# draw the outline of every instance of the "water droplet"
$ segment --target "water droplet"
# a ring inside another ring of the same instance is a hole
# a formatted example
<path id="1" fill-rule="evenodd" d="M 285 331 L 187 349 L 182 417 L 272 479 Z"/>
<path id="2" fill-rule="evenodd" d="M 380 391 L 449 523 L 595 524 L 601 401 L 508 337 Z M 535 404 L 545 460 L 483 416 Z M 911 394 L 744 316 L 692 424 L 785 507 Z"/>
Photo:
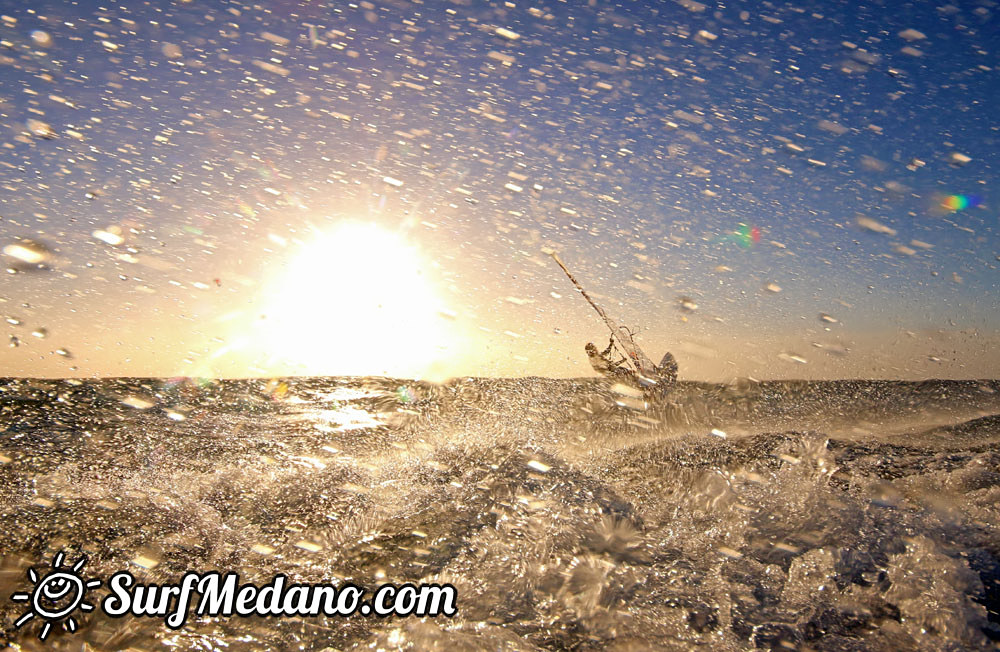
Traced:
<path id="1" fill-rule="evenodd" d="M 856 221 L 857 225 L 863 229 L 876 233 L 891 235 L 895 235 L 897 231 L 871 218 L 863 216 L 857 216 Z"/>
<path id="2" fill-rule="evenodd" d="M 532 460 L 527 463 L 528 467 L 533 469 L 542 473 L 547 473 L 551 468 L 550 466 L 539 461 L 535 460 Z"/>
<path id="3" fill-rule="evenodd" d="M 92 232 L 92 236 L 110 245 L 115 246 L 122 244 L 125 240 L 121 235 L 121 229 L 116 226 L 112 226 L 104 230 L 96 230 Z"/>
<path id="4" fill-rule="evenodd" d="M 132 561 L 133 564 L 147 570 L 154 568 L 161 562 L 151 555 L 145 554 L 138 554 Z"/>
<path id="5" fill-rule="evenodd" d="M 127 406 L 140 410 L 145 410 L 154 406 L 156 402 L 137 396 L 129 396 L 121 400 L 121 403 Z"/>
<path id="6" fill-rule="evenodd" d="M 31 134 L 47 140 L 52 139 L 56 137 L 56 133 L 49 124 L 43 121 L 35 119 L 29 119 L 26 123 L 27 128 Z"/>
<path id="7" fill-rule="evenodd" d="M 717 551 L 721 554 L 727 557 L 734 558 L 738 558 L 742 557 L 742 554 L 736 550 L 727 546 L 718 546 Z"/>
<path id="8" fill-rule="evenodd" d="M 520 39 L 520 34 L 517 33 L 509 29 L 503 27 L 499 27 L 495 29 L 495 33 L 503 38 L 513 41 Z"/>
<path id="9" fill-rule="evenodd" d="M 959 167 L 963 166 L 968 163 L 973 159 L 967 155 L 962 153 L 956 152 L 952 152 L 949 157 L 949 162 L 952 166 Z"/>
<path id="10" fill-rule="evenodd" d="M 164 43 L 161 48 L 161 52 L 169 59 L 178 59 L 182 57 L 182 52 L 180 47 L 174 44 L 168 43 Z"/>
<path id="11" fill-rule="evenodd" d="M 912 28 L 908 28 L 899 32 L 898 36 L 908 41 L 916 41 L 926 39 L 926 35 L 918 30 Z"/>
<path id="12" fill-rule="evenodd" d="M 8 256 L 25 265 L 32 265 L 37 266 L 46 263 L 52 256 L 52 252 L 50 248 L 43 243 L 26 239 L 3 247 L 3 253 Z"/>
<path id="13" fill-rule="evenodd" d="M 302 540 L 293 545 L 299 548 L 308 552 L 317 552 L 322 550 L 322 546 L 318 544 L 311 541 L 306 540 Z"/>
<path id="14" fill-rule="evenodd" d="M 683 311 L 688 312 L 692 312 L 698 309 L 698 305 L 691 297 L 683 296 L 678 299 L 680 307 Z"/>
<path id="15" fill-rule="evenodd" d="M 40 47 L 49 47 L 52 43 L 52 37 L 47 32 L 40 30 L 33 30 L 30 35 L 34 44 Z"/>

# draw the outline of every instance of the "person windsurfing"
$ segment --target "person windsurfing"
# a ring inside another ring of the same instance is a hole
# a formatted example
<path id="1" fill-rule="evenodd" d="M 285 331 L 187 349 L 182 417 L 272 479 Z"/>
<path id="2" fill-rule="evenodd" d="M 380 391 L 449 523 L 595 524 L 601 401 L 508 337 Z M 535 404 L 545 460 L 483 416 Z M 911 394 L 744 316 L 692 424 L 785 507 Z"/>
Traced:
<path id="1" fill-rule="evenodd" d="M 666 352 L 658 365 L 651 366 L 647 375 L 639 375 L 627 365 L 627 359 L 623 358 L 613 363 L 614 334 L 608 346 L 603 352 L 599 352 L 593 342 L 586 344 L 585 349 L 592 367 L 596 371 L 607 378 L 636 386 L 644 391 L 647 396 L 656 395 L 663 396 L 669 393 L 676 385 L 678 370 L 678 366 L 674 357 L 670 352 Z"/>
<path id="2" fill-rule="evenodd" d="M 603 352 L 599 352 L 595 344 L 591 341 L 585 345 L 585 350 L 591 365 L 593 369 L 605 377 L 621 379 L 630 379 L 633 375 L 627 364 L 627 359 L 623 357 L 616 362 L 612 362 L 611 354 L 614 348 L 614 336 L 612 336 L 607 347 Z"/>
<path id="3" fill-rule="evenodd" d="M 581 294 L 599 314 L 612 333 L 608 348 L 601 353 L 591 341 L 585 347 L 591 366 L 605 377 L 639 387 L 648 399 L 663 399 L 676 385 L 678 366 L 672 354 L 668 352 L 664 355 L 659 365 L 654 365 L 641 349 L 635 344 L 632 333 L 627 329 L 617 325 L 587 293 L 555 253 L 550 252 L 553 258 Z M 622 359 L 614 363 L 611 353 L 614 349 L 619 349 Z"/>

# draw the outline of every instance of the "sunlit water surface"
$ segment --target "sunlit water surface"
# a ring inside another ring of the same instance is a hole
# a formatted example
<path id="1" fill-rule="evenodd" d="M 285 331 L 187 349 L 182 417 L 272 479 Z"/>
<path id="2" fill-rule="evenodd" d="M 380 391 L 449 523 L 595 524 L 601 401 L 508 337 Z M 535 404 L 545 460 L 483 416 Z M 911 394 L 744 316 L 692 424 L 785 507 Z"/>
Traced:
<path id="1" fill-rule="evenodd" d="M 0 595 L 27 589 L 26 568 L 47 564 L 57 550 L 88 554 L 87 575 L 100 578 L 127 567 L 144 583 L 176 581 L 186 570 L 239 572 L 244 580 L 264 583 L 280 571 L 296 582 L 350 581 L 371 589 L 383 582 L 450 582 L 458 589 L 458 614 L 452 618 L 193 618 L 180 631 L 169 631 L 160 620 L 83 615 L 78 633 L 53 632 L 44 644 L 37 641 L 37 625 L 12 628 L 21 606 L 0 599 L 4 638 L 24 649 L 170 649 L 655 650 L 713 649 L 890 650 L 993 649 L 1000 634 L 1000 386 L 998 382 L 681 383 L 670 406 L 651 412 L 596 380 L 462 379 L 442 385 L 385 379 L 315 378 L 278 381 L 3 381 L 0 385 Z"/>

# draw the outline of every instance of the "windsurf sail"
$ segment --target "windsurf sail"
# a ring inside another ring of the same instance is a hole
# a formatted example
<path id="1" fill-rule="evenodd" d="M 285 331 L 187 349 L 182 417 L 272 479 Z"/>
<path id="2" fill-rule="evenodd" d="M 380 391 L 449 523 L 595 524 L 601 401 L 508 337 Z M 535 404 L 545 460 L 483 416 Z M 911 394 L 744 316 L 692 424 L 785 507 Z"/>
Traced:
<path id="1" fill-rule="evenodd" d="M 589 295 L 568 269 L 555 252 L 550 252 L 551 256 L 564 272 L 580 293 L 596 311 L 611 331 L 615 346 L 634 368 L 640 379 L 655 384 L 655 368 L 652 362 L 635 343 L 631 332 L 617 324 Z"/>

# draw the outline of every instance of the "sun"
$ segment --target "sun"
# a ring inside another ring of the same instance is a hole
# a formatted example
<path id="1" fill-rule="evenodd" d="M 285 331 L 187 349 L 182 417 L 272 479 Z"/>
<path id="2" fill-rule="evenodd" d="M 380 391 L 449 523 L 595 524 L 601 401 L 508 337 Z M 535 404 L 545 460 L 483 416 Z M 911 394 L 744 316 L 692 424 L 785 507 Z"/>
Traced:
<path id="1" fill-rule="evenodd" d="M 14 628 L 19 628 L 37 616 L 45 621 L 39 633 L 39 640 L 45 640 L 49 634 L 53 624 L 65 620 L 65 626 L 71 633 L 76 631 L 78 624 L 71 614 L 78 609 L 84 612 L 91 612 L 95 606 L 84 600 L 87 591 L 101 585 L 100 579 L 82 580 L 79 574 L 88 559 L 84 555 L 69 569 L 61 568 L 65 553 L 59 552 L 52 561 L 52 570 L 41 579 L 33 567 L 28 569 L 27 574 L 34 586 L 31 593 L 15 593 L 10 598 L 15 602 L 29 602 L 29 609 L 19 617 L 14 624 Z"/>
<path id="2" fill-rule="evenodd" d="M 295 256 L 273 290 L 259 323 L 264 347 L 274 364 L 311 375 L 383 375 L 403 377 L 421 377 L 445 354 L 449 344 L 447 313 L 431 279 L 432 267 L 415 246 L 398 233 L 371 223 L 347 222 L 318 236 Z"/>

